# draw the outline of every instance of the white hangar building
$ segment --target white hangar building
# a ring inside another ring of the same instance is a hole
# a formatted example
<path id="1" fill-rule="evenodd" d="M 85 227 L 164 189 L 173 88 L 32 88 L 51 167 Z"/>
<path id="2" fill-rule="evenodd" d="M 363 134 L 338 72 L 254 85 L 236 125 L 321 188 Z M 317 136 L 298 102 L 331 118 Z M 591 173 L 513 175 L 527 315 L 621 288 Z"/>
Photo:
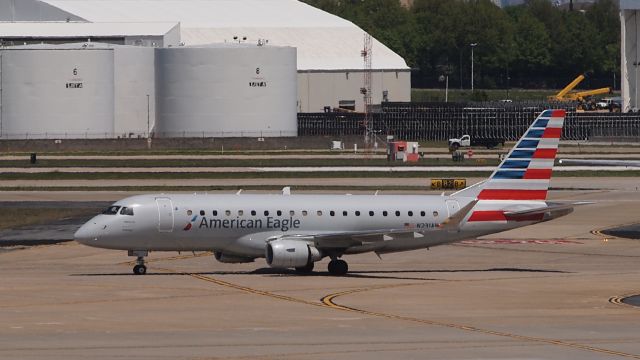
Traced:
<path id="1" fill-rule="evenodd" d="M 639 45 L 640 33 L 640 0 L 620 0 L 621 38 L 621 81 L 622 111 L 625 112 L 640 109 L 639 78 L 640 49 Z"/>
<path id="2" fill-rule="evenodd" d="M 19 45 L 37 43 L 57 43 L 87 41 L 113 44 L 169 48 L 182 46 L 188 47 L 218 43 L 245 43 L 249 45 L 265 44 L 276 47 L 293 47 L 297 49 L 297 74 L 294 104 L 297 112 L 321 112 L 327 107 L 353 107 L 358 111 L 364 110 L 363 97 L 360 90 L 363 85 L 363 60 L 361 56 L 364 40 L 364 31 L 352 23 L 296 0 L 0 0 L 0 41 L 5 45 Z M 377 40 L 372 40 L 372 102 L 377 105 L 382 101 L 410 101 L 410 70 L 403 59 Z M 161 84 L 158 92 L 168 91 L 168 87 Z M 157 119 L 162 125 L 162 118 L 159 114 L 151 120 Z M 115 122 L 127 123 L 129 119 L 123 118 Z M 155 103 L 149 106 L 155 109 Z"/>

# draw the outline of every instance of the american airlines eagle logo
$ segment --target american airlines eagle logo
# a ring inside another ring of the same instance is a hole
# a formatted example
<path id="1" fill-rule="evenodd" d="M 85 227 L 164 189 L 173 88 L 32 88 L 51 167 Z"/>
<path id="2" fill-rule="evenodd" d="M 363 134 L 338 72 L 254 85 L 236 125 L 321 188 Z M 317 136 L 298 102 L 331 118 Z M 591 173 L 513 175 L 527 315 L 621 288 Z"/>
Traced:
<path id="1" fill-rule="evenodd" d="M 185 231 L 189 231 L 193 226 L 197 218 L 197 215 L 195 215 L 191 218 L 190 222 L 186 224 L 186 226 L 182 229 Z"/>

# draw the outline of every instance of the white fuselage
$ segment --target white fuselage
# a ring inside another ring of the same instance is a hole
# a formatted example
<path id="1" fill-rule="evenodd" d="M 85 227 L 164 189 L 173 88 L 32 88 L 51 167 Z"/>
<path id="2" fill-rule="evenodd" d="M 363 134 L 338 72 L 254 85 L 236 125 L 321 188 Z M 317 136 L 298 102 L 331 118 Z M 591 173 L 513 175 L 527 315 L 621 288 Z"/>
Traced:
<path id="1" fill-rule="evenodd" d="M 533 222 L 505 222 L 501 224 L 470 224 L 455 231 L 439 231 L 440 224 L 474 199 L 427 195 L 253 195 L 162 194 L 135 196 L 117 202 L 113 205 L 132 209 L 133 215 L 122 214 L 119 210 L 114 214 L 96 216 L 76 232 L 76 239 L 83 244 L 110 249 L 160 251 L 222 251 L 229 254 L 248 257 L 264 257 L 266 241 L 291 234 L 296 236 L 326 234 L 372 233 L 383 232 L 389 229 L 405 229 L 417 236 L 402 236 L 382 241 L 350 247 L 345 253 L 355 253 L 371 251 L 390 252 L 422 248 L 455 241 L 526 225 Z"/>

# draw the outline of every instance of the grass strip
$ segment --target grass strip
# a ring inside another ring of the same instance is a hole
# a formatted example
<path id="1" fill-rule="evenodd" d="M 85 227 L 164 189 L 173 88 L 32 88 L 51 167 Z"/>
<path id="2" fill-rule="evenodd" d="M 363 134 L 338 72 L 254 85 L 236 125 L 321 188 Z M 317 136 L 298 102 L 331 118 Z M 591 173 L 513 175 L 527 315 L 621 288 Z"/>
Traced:
<path id="1" fill-rule="evenodd" d="M 42 224 L 47 224 L 55 221 L 78 217 L 94 215 L 101 209 L 93 208 L 38 208 L 26 207 L 16 208 L 12 207 L 10 208 L 0 208 L 0 229 L 12 229 L 23 226 Z"/>
<path id="2" fill-rule="evenodd" d="M 106 160 L 80 159 L 43 159 L 34 164 L 29 164 L 28 159 L 22 160 L 0 160 L 0 168 L 14 167 L 19 168 L 30 168 L 53 167 L 61 168 L 70 167 L 120 167 L 124 168 L 141 167 L 165 167 L 170 168 L 193 167 L 294 167 L 306 166 L 315 167 L 330 166 L 334 167 L 343 166 L 389 166 L 400 167 L 423 166 L 467 166 L 490 165 L 497 166 L 499 161 L 496 155 L 495 158 L 487 158 L 466 160 L 462 162 L 455 162 L 447 158 L 424 159 L 417 163 L 390 162 L 385 159 L 264 159 L 146 159 L 110 159 Z"/>
<path id="3" fill-rule="evenodd" d="M 0 173 L 0 180 L 103 180 L 146 179 L 162 180 L 169 179 L 262 179 L 268 178 L 273 179 L 348 178 L 434 178 L 453 178 L 488 177 L 492 171 L 469 171 L 465 172 L 447 171 L 431 171 L 427 172 L 419 171 L 363 171 L 321 172 L 241 172 L 229 173 L 215 172 L 193 173 L 189 172 L 183 173 L 162 172 L 158 173 L 142 172 L 120 173 L 111 172 L 99 173 L 87 173 L 83 172 L 77 173 L 52 172 L 40 173 Z M 578 171 L 558 171 L 554 173 L 553 177 L 640 177 L 640 170 L 618 171 L 591 171 L 582 170 Z"/>
<path id="4" fill-rule="evenodd" d="M 158 173 L 144 172 L 119 172 L 89 173 L 82 172 L 76 173 L 56 172 L 34 173 L 0 173 L 0 180 L 108 180 L 131 179 L 152 179 L 156 180 L 173 179 L 253 179 L 268 178 L 272 179 L 309 178 L 415 178 L 448 177 L 458 176 L 462 174 L 466 177 L 488 177 L 492 172 L 480 171 L 458 172 L 423 172 L 365 171 L 357 172 L 338 171 L 334 172 L 238 172 L 228 173 L 222 172 L 184 173 L 162 172 Z"/>

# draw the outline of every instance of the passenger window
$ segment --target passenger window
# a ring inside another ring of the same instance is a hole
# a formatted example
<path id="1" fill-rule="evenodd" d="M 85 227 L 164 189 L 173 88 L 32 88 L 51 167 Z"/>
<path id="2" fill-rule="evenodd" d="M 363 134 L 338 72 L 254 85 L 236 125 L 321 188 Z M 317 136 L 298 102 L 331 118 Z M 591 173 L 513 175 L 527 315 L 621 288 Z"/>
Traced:
<path id="1" fill-rule="evenodd" d="M 190 216 L 192 215 L 192 210 L 187 210 L 187 215 Z"/>
<path id="2" fill-rule="evenodd" d="M 420 214 L 420 216 L 425 217 L 426 216 L 426 212 L 425 211 L 421 211 Z"/>
<path id="3" fill-rule="evenodd" d="M 213 210 L 212 214 L 214 215 L 212 216 L 217 216 L 218 214 L 217 210 Z"/>
<path id="4" fill-rule="evenodd" d="M 269 216 L 269 211 L 267 210 L 264 211 L 264 216 Z"/>
<path id="5" fill-rule="evenodd" d="M 395 215 L 399 217 L 400 215 L 400 211 L 395 211 Z"/>
<path id="6" fill-rule="evenodd" d="M 113 215 L 117 214 L 120 208 L 120 206 L 110 206 L 102 212 L 102 214 L 107 215 Z"/>
<path id="7" fill-rule="evenodd" d="M 322 216 L 322 211 L 318 210 L 317 213 L 318 216 Z"/>
<path id="8" fill-rule="evenodd" d="M 295 215 L 295 211 L 291 210 L 290 210 L 289 214 L 291 215 L 289 216 L 294 216 Z"/>
<path id="9" fill-rule="evenodd" d="M 413 215 L 413 211 L 408 211 L 408 216 L 412 217 Z"/>
<path id="10" fill-rule="evenodd" d="M 369 215 L 372 216 L 374 216 L 374 211 L 369 211 Z"/>
<path id="11" fill-rule="evenodd" d="M 355 211 L 355 215 L 358 216 L 360 216 L 360 211 Z"/>
<path id="12" fill-rule="evenodd" d="M 225 213 L 227 216 L 230 216 L 231 212 L 230 210 L 226 210 Z"/>
<path id="13" fill-rule="evenodd" d="M 343 211 L 343 216 L 348 216 L 348 212 L 347 211 Z"/>
<path id="14" fill-rule="evenodd" d="M 436 217 L 439 215 L 438 211 L 433 211 L 433 216 Z"/>
<path id="15" fill-rule="evenodd" d="M 200 212 L 199 212 L 201 216 L 204 216 L 205 215 L 205 211 L 204 210 L 200 210 Z"/>
<path id="16" fill-rule="evenodd" d="M 303 210 L 302 213 L 303 216 L 307 216 L 308 214 L 307 210 Z"/>
<path id="17" fill-rule="evenodd" d="M 122 208 L 120 212 L 121 215 L 125 215 L 132 216 L 134 215 L 133 210 L 133 208 L 123 207 Z"/>
<path id="18" fill-rule="evenodd" d="M 335 211 L 331 210 L 333 211 L 330 211 L 330 216 L 335 216 Z"/>
<path id="19" fill-rule="evenodd" d="M 238 216 L 242 216 L 243 214 L 243 210 L 238 210 Z"/>
<path id="20" fill-rule="evenodd" d="M 277 216 L 281 216 L 282 215 L 282 211 L 281 210 L 277 210 Z"/>
<path id="21" fill-rule="evenodd" d="M 385 216 L 385 218 L 388 214 L 388 212 L 387 211 L 383 211 L 383 216 Z"/>
<path id="22" fill-rule="evenodd" d="M 255 210 L 251 210 L 251 215 L 254 216 L 256 215 L 256 211 Z"/>

